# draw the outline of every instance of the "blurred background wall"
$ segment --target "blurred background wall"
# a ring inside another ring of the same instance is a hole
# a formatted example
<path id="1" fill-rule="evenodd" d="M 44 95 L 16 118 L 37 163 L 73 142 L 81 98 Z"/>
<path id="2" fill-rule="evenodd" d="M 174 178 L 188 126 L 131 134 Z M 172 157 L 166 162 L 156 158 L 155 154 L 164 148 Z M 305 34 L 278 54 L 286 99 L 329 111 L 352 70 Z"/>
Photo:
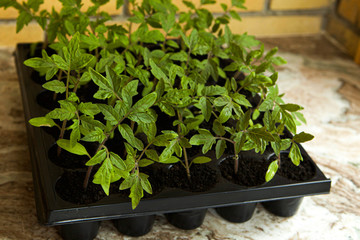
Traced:
<path id="1" fill-rule="evenodd" d="M 297 35 L 303 35 L 326 34 L 334 38 L 347 53 L 354 58 L 356 62 L 360 64 L 360 0 L 247 0 L 246 3 L 247 10 L 242 12 L 242 22 L 234 20 L 229 24 L 233 31 L 237 33 L 246 33 L 260 37 L 273 37 Z M 1 8 L 0 13 L 0 46 L 14 46 L 19 42 L 28 42 L 41 41 L 43 36 L 42 31 L 36 24 L 30 24 L 26 27 L 18 34 L 15 33 L 17 12 L 11 8 L 5 11 Z M 116 22 L 123 23 L 128 15 L 129 10 L 127 5 L 117 10 L 115 8 L 115 0 L 110 0 L 108 4 L 102 8 L 113 16 Z M 232 0 L 218 0 L 218 5 L 214 5 L 208 8 L 215 14 L 221 14 L 221 3 L 230 3 Z M 51 0 L 45 0 L 43 7 L 49 10 L 60 7 L 59 2 Z M 180 10 L 186 9 L 181 0 L 173 0 L 177 3 Z M 196 4 L 199 4 L 200 0 L 190 0 Z M 89 4 L 90 0 L 84 0 L 85 6 Z"/>

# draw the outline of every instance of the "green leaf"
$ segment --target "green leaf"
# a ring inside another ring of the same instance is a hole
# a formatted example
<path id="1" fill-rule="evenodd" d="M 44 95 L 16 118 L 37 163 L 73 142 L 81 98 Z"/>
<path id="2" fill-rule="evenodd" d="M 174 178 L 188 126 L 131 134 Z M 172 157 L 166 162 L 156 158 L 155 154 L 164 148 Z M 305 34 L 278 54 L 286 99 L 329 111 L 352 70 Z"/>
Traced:
<path id="1" fill-rule="evenodd" d="M 237 20 L 241 21 L 241 17 L 240 16 L 236 11 L 232 10 L 229 11 L 229 12 L 232 18 L 236 19 Z"/>
<path id="2" fill-rule="evenodd" d="M 145 111 L 152 106 L 155 102 L 157 98 L 157 93 L 155 92 L 153 92 L 149 94 L 143 97 L 143 98 L 136 102 L 132 108 L 134 112 L 143 112 Z"/>
<path id="3" fill-rule="evenodd" d="M 220 107 L 226 105 L 231 102 L 231 99 L 227 96 L 221 96 L 223 97 L 219 97 L 214 100 L 214 105 Z"/>
<path id="4" fill-rule="evenodd" d="M 118 112 L 113 108 L 109 105 L 103 104 L 97 104 L 97 105 L 101 112 L 104 116 L 105 120 L 110 121 L 110 123 L 114 125 L 118 123 L 120 120 L 120 116 Z"/>
<path id="5" fill-rule="evenodd" d="M 219 159 L 223 154 L 226 148 L 226 144 L 225 140 L 221 140 L 223 139 L 217 141 L 215 150 L 216 154 L 216 158 Z"/>
<path id="6" fill-rule="evenodd" d="M 137 177 L 135 173 L 133 173 L 128 177 L 124 179 L 124 180 L 120 185 L 119 189 L 122 190 L 128 189 L 132 187 L 134 184 Z"/>
<path id="7" fill-rule="evenodd" d="M 150 183 L 148 179 L 149 176 L 143 173 L 139 173 L 139 176 L 141 181 L 141 185 L 144 191 L 145 190 L 147 193 L 152 194 L 152 188 Z"/>
<path id="8" fill-rule="evenodd" d="M 154 163 L 154 161 L 147 159 L 143 158 L 145 159 L 141 159 L 138 164 L 140 168 L 141 167 L 146 167 Z"/>
<path id="9" fill-rule="evenodd" d="M 252 116 L 252 120 L 256 120 L 260 115 L 260 111 L 257 109 L 255 109 Z"/>
<path id="10" fill-rule="evenodd" d="M 127 140 L 129 144 L 136 148 L 140 151 L 144 148 L 143 143 L 139 140 L 136 137 L 135 139 L 134 133 L 130 126 L 126 124 L 120 124 L 118 128 L 123 138 Z"/>
<path id="11" fill-rule="evenodd" d="M 158 105 L 162 112 L 163 112 L 170 116 L 175 116 L 175 111 L 174 109 L 169 103 L 165 102 L 161 102 L 159 103 L 158 104 Z"/>
<path id="12" fill-rule="evenodd" d="M 229 104 L 227 105 L 222 109 L 218 119 L 220 123 L 224 123 L 228 121 L 232 115 L 232 108 Z"/>
<path id="13" fill-rule="evenodd" d="M 16 33 L 20 32 L 23 28 L 24 26 L 29 24 L 30 23 L 32 19 L 32 15 L 26 11 L 21 11 L 21 12 L 18 17 L 16 23 Z"/>
<path id="14" fill-rule="evenodd" d="M 29 122 L 30 124 L 36 127 L 50 127 L 57 126 L 57 125 L 51 118 L 44 116 L 46 117 L 38 117 L 30 119 Z"/>
<path id="15" fill-rule="evenodd" d="M 67 71 L 69 70 L 69 64 L 60 56 L 55 54 L 51 56 L 53 57 L 52 58 L 56 66 L 60 69 Z"/>
<path id="16" fill-rule="evenodd" d="M 203 156 L 200 156 L 195 158 L 191 161 L 193 162 L 191 163 L 200 164 L 211 162 L 211 158 Z"/>
<path id="17" fill-rule="evenodd" d="M 112 166 L 108 157 L 103 162 L 101 166 L 94 176 L 93 182 L 96 184 L 100 184 L 102 187 L 106 195 L 109 195 L 109 190 L 112 176 L 113 170 Z"/>
<path id="18" fill-rule="evenodd" d="M 143 123 L 151 123 L 156 121 L 156 119 L 151 115 L 145 112 L 134 112 L 136 113 L 132 113 L 127 117 L 131 120 L 136 122 L 140 124 Z"/>
<path id="19" fill-rule="evenodd" d="M 80 140 L 81 136 L 79 128 L 79 123 L 76 119 L 76 123 L 75 123 L 71 126 L 72 130 L 70 136 L 70 146 L 73 147 L 74 147 L 79 140 Z"/>
<path id="20" fill-rule="evenodd" d="M 290 150 L 289 156 L 292 161 L 294 165 L 298 166 L 299 165 L 302 160 L 303 162 L 303 158 L 302 156 L 299 148 L 297 144 L 293 143 Z"/>
<path id="21" fill-rule="evenodd" d="M 198 43 L 199 37 L 198 31 L 195 29 L 193 29 L 189 37 L 189 46 L 188 46 L 191 50 L 195 50 L 194 49 Z"/>
<path id="22" fill-rule="evenodd" d="M 105 149 L 103 149 L 99 151 L 87 162 L 86 161 L 86 166 L 93 166 L 97 164 L 102 163 L 106 158 L 107 154 Z"/>
<path id="23" fill-rule="evenodd" d="M 161 79 L 165 81 L 166 83 L 168 80 L 168 79 L 167 75 L 163 72 L 161 68 L 159 68 L 155 62 L 151 59 L 149 59 L 149 63 L 151 67 L 151 72 L 158 80 L 162 80 Z"/>
<path id="24" fill-rule="evenodd" d="M 119 169 L 122 170 L 126 170 L 126 168 L 127 168 L 125 163 L 121 157 L 117 154 L 113 152 L 110 152 L 110 157 L 111 163 Z"/>
<path id="25" fill-rule="evenodd" d="M 54 119 L 59 119 L 61 121 L 67 120 L 71 120 L 75 115 L 76 108 L 75 111 L 72 111 L 68 109 L 60 108 L 56 108 L 49 113 L 45 116 Z"/>
<path id="26" fill-rule="evenodd" d="M 280 107 L 284 110 L 290 111 L 291 112 L 295 112 L 303 109 L 304 108 L 300 106 L 295 104 L 281 104 Z"/>
<path id="27" fill-rule="evenodd" d="M 212 110 L 212 106 L 210 102 L 208 101 L 206 97 L 201 97 L 199 101 L 199 105 L 202 113 L 203 114 L 206 121 L 208 122 L 210 119 Z"/>
<path id="28" fill-rule="evenodd" d="M 293 141 L 297 142 L 298 143 L 303 143 L 311 140 L 315 137 L 312 135 L 304 132 L 300 132 L 302 133 L 297 134 L 293 137 Z"/>
<path id="29" fill-rule="evenodd" d="M 176 52 L 171 54 L 170 59 L 175 61 L 179 61 L 186 62 L 188 57 L 186 52 L 182 51 L 178 52 Z"/>
<path id="30" fill-rule="evenodd" d="M 265 179 L 267 183 L 268 182 L 269 182 L 275 175 L 278 169 L 278 161 L 277 159 L 275 160 L 270 164 L 266 173 Z"/>
<path id="31" fill-rule="evenodd" d="M 138 205 L 140 201 L 140 200 L 143 196 L 143 186 L 142 186 L 140 178 L 136 177 L 134 183 L 131 187 L 130 189 L 130 193 L 129 197 L 131 198 L 132 202 L 132 208 L 135 209 Z"/>
<path id="32" fill-rule="evenodd" d="M 109 79 L 106 78 L 102 75 L 93 69 L 91 68 L 89 68 L 89 72 L 91 77 L 95 84 L 96 84 L 101 88 L 106 90 L 110 90 L 112 92 L 114 87 Z"/>
<path id="33" fill-rule="evenodd" d="M 295 134 L 296 132 L 296 124 L 291 114 L 287 112 L 283 111 L 282 112 L 286 127 L 290 130 L 289 131 Z"/>
<path id="34" fill-rule="evenodd" d="M 153 149 L 147 149 L 145 152 L 146 156 L 152 160 L 156 162 L 160 161 L 159 160 L 159 157 L 157 151 Z"/>
<path id="35" fill-rule="evenodd" d="M 160 162 L 166 164 L 171 164 L 176 163 L 180 161 L 180 159 L 175 156 L 171 156 L 166 158 L 160 156 L 159 161 Z"/>
<path id="36" fill-rule="evenodd" d="M 87 115 L 92 116 L 96 115 L 96 114 L 100 113 L 100 110 L 98 106 L 97 105 L 90 102 L 81 102 L 78 106 L 78 110 Z"/>
<path id="37" fill-rule="evenodd" d="M 236 93 L 232 95 L 233 100 L 240 105 L 247 107 L 252 107 L 251 103 L 245 98 L 247 97 L 243 95 L 238 93 Z"/>
<path id="38" fill-rule="evenodd" d="M 71 147 L 70 140 L 64 139 L 60 139 L 56 141 L 58 145 L 59 146 L 65 150 L 71 153 L 78 155 L 86 155 L 90 157 L 90 156 L 87 151 L 85 147 L 79 143 L 76 143 L 75 146 Z"/>
<path id="39" fill-rule="evenodd" d="M 66 87 L 64 83 L 64 82 L 57 80 L 52 80 L 54 81 L 50 81 L 42 85 L 45 89 L 56 92 L 57 93 L 64 93 L 66 91 Z"/>
<path id="40" fill-rule="evenodd" d="M 252 135 L 262 139 L 266 141 L 268 141 L 270 142 L 275 140 L 271 133 L 267 132 L 265 128 L 263 127 L 261 128 L 257 128 L 249 129 L 248 131 L 249 135 Z"/>
<path id="41" fill-rule="evenodd" d="M 271 59 L 274 64 L 277 65 L 282 65 L 287 63 L 287 61 L 281 57 L 274 57 Z"/>
<path id="42" fill-rule="evenodd" d="M 221 86 L 216 85 L 214 86 L 205 86 L 202 92 L 204 94 L 202 95 L 208 96 L 223 95 L 227 94 L 227 92 L 226 88 Z"/>
<path id="43" fill-rule="evenodd" d="M 64 23 L 66 29 L 69 35 L 74 35 L 75 33 L 75 29 L 73 24 L 71 24 L 73 23 L 67 20 L 65 20 Z"/>
<path id="44" fill-rule="evenodd" d="M 101 128 L 97 127 L 96 126 L 94 130 L 91 130 L 80 140 L 84 141 L 91 142 L 97 142 L 101 143 L 106 137 L 106 136 L 104 132 Z"/>
<path id="45" fill-rule="evenodd" d="M 220 136 L 224 136 L 226 133 L 225 128 L 217 119 L 213 121 L 213 124 L 212 129 L 216 135 Z"/>

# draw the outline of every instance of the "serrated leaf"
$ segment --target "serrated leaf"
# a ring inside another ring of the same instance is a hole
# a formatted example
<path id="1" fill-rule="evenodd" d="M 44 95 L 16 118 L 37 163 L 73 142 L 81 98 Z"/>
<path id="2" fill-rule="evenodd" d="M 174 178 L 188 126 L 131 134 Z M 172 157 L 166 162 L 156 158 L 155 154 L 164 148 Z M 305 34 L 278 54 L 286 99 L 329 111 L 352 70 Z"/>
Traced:
<path id="1" fill-rule="evenodd" d="M 111 163 L 119 169 L 122 170 L 126 170 L 127 167 L 125 163 L 121 157 L 117 154 L 113 152 L 110 152 L 110 157 Z"/>
<path id="2" fill-rule="evenodd" d="M 157 151 L 153 149 L 147 149 L 145 152 L 146 156 L 152 160 L 156 162 L 160 161 L 159 160 L 159 157 Z"/>
<path id="3" fill-rule="evenodd" d="M 129 197 L 131 198 L 132 204 L 132 209 L 135 209 L 138 205 L 140 201 L 140 200 L 143 196 L 143 187 L 142 187 L 140 178 L 136 177 L 134 182 L 130 189 L 130 193 Z"/>
<path id="4" fill-rule="evenodd" d="M 78 110 L 85 114 L 89 116 L 93 116 L 101 112 L 98 106 L 97 105 L 90 102 L 81 102 L 78 106 Z"/>
<path id="5" fill-rule="evenodd" d="M 105 120 L 110 121 L 110 123 L 114 125 L 118 123 L 120 120 L 120 116 L 118 112 L 114 110 L 114 108 L 109 105 L 103 104 L 97 104 L 97 105 L 101 112 L 104 116 Z"/>
<path id="6" fill-rule="evenodd" d="M 69 70 L 69 64 L 60 56 L 55 54 L 51 56 L 53 57 L 52 58 L 56 66 L 60 69 L 67 71 Z"/>
<path id="7" fill-rule="evenodd" d="M 148 179 L 149 176 L 143 173 L 139 173 L 139 176 L 141 181 L 141 185 L 144 191 L 145 190 L 147 193 L 152 194 L 152 188 L 150 183 Z"/>
<path id="8" fill-rule="evenodd" d="M 269 182 L 275 175 L 278 169 L 278 160 L 274 160 L 269 166 L 267 171 L 266 174 L 265 178 L 266 182 Z"/>
<path id="9" fill-rule="evenodd" d="M 95 129 L 89 132 L 81 139 L 82 141 L 93 142 L 97 142 L 102 143 L 106 136 L 103 130 L 97 127 L 95 127 Z"/>
<path id="10" fill-rule="evenodd" d="M 46 83 L 42 85 L 45 89 L 56 92 L 57 93 L 64 93 L 66 91 L 66 87 L 64 83 L 64 82 L 58 80 L 54 80 L 52 81 L 46 82 Z"/>
<path id="11" fill-rule="evenodd" d="M 100 184 L 104 191 L 106 195 L 109 195 L 109 191 L 112 175 L 113 170 L 109 158 L 106 158 L 103 162 L 101 166 L 94 176 L 93 182 L 96 184 Z"/>
<path id="12" fill-rule="evenodd" d="M 84 165 L 89 166 L 93 166 L 97 164 L 102 163 L 106 158 L 107 154 L 105 149 L 103 149 L 99 151 Z"/>
<path id="13" fill-rule="evenodd" d="M 75 146 L 71 147 L 70 140 L 64 139 L 60 139 L 56 141 L 58 145 L 59 146 L 65 150 L 71 153 L 78 155 L 86 155 L 90 157 L 90 156 L 87 151 L 85 147 L 79 143 L 76 143 Z"/>

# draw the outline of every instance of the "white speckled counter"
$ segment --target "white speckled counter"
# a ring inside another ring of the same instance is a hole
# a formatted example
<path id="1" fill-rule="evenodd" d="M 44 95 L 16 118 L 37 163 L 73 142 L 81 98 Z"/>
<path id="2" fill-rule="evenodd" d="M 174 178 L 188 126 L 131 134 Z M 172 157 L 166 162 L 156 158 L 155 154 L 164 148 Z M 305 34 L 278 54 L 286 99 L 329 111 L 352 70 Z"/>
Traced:
<path id="1" fill-rule="evenodd" d="M 251 221 L 241 224 L 233 224 L 221 219 L 214 211 L 208 211 L 204 223 L 200 228 L 190 231 L 179 230 L 168 224 L 163 216 L 157 216 L 153 230 L 145 236 L 138 238 L 150 240 L 161 239 L 195 240 L 212 239 L 222 240 L 243 239 L 302 239 L 353 240 L 360 239 L 360 75 L 360 68 L 333 46 L 322 36 L 263 39 L 267 48 L 278 44 L 282 56 L 289 62 L 279 69 L 279 87 L 281 92 L 286 92 L 286 101 L 297 103 L 305 107 L 304 113 L 309 123 L 298 129 L 315 134 L 315 140 L 303 145 L 326 175 L 332 179 L 331 194 L 305 198 L 298 213 L 294 217 L 284 218 L 273 216 L 259 205 Z M 11 48 L 0 48 L 0 197 L 0 239 L 60 239 L 55 228 L 42 226 L 37 223 L 32 184 L 31 170 L 19 87 Z M 102 222 L 97 239 L 132 239 L 117 232 L 110 222 Z"/>

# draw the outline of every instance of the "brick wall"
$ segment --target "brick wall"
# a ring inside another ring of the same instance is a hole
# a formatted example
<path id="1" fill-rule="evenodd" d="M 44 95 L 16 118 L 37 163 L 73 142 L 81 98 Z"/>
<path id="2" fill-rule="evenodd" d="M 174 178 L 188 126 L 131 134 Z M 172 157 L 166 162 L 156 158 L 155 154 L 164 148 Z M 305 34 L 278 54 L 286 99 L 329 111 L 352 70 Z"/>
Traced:
<path id="1" fill-rule="evenodd" d="M 326 28 L 327 32 L 337 40 L 355 60 L 360 65 L 360 0 L 338 0 L 334 7 L 332 12 L 329 16 L 328 21 Z"/>
<path id="2" fill-rule="evenodd" d="M 247 10 L 242 12 L 242 22 L 234 21 L 229 24 L 234 32 L 239 33 L 248 32 L 248 34 L 259 36 L 279 36 L 309 34 L 316 34 L 322 31 L 324 24 L 323 24 L 325 17 L 329 10 L 333 0 L 247 0 L 246 4 Z M 11 9 L 5 11 L 1 8 L 0 13 L 0 45 L 14 46 L 18 42 L 26 42 L 41 41 L 43 36 L 41 29 L 34 23 L 30 24 L 22 30 L 19 34 L 15 34 L 15 20 L 17 16 L 17 12 Z M 115 0 L 111 0 L 104 8 L 120 22 L 126 19 L 128 10 L 126 5 L 120 10 L 115 10 Z M 218 0 L 219 4 L 208 8 L 216 15 L 221 11 L 220 3 L 230 3 L 232 0 Z M 45 0 L 44 8 L 50 9 L 56 4 L 54 0 Z M 180 0 L 172 0 L 179 3 L 178 8 L 185 9 Z M 200 0 L 191 0 L 197 4 Z M 82 0 L 86 3 L 90 0 Z"/>

